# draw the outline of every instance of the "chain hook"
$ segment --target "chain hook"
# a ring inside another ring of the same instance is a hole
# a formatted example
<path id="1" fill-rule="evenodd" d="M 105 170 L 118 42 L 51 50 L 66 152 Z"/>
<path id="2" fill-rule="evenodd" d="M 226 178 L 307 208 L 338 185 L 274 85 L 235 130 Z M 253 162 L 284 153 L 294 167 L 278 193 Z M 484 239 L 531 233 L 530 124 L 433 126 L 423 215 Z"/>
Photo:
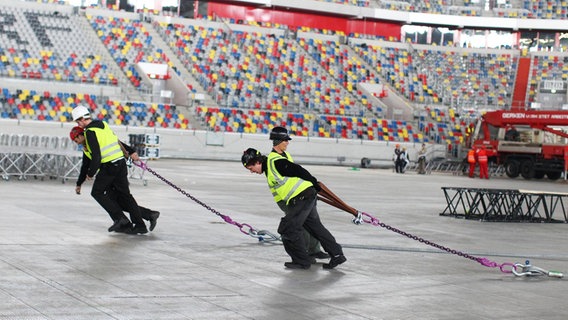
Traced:
<path id="1" fill-rule="evenodd" d="M 361 211 L 357 211 L 357 216 L 352 219 L 352 222 L 357 225 L 361 225 L 364 221 L 363 220 L 363 216 Z"/>
<path id="2" fill-rule="evenodd" d="M 523 264 L 517 263 L 512 271 L 515 276 L 525 276 L 529 277 L 534 276 L 547 276 L 557 278 L 563 278 L 563 272 L 545 270 L 545 269 L 537 267 L 531 265 L 529 259 Z M 517 268 L 521 270 L 520 272 L 516 272 Z"/>
<path id="3" fill-rule="evenodd" d="M 265 230 L 259 230 L 256 234 L 256 236 L 260 242 L 264 242 L 281 241 L 280 237 L 273 233 L 269 231 Z"/>

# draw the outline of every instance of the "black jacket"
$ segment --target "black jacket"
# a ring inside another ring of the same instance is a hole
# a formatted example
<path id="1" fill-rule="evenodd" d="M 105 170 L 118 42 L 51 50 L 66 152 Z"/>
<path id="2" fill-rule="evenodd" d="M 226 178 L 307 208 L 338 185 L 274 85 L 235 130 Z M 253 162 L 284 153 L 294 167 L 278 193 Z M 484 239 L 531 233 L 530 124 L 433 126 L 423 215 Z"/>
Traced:
<path id="1" fill-rule="evenodd" d="M 76 184 L 77 186 L 81 186 L 84 181 L 86 180 L 87 174 L 91 166 L 92 160 L 83 153 L 82 162 L 78 179 Z M 131 155 L 131 154 L 136 152 L 136 149 L 128 145 L 121 141 L 118 142 L 124 147 L 124 148 L 128 153 L 128 155 L 124 155 L 126 159 L 127 158 Z M 100 158 L 100 154 L 99 152 L 99 156 Z M 98 147 L 98 142 L 97 145 Z"/>
<path id="2" fill-rule="evenodd" d="M 297 177 L 302 179 L 306 181 L 311 181 L 315 188 L 318 192 L 321 189 L 318 184 L 316 178 L 308 171 L 301 166 L 290 161 L 286 159 L 279 159 L 274 162 L 274 165 L 277 171 L 283 176 L 293 177 Z M 265 174 L 267 174 L 267 159 L 262 164 L 262 169 Z"/>

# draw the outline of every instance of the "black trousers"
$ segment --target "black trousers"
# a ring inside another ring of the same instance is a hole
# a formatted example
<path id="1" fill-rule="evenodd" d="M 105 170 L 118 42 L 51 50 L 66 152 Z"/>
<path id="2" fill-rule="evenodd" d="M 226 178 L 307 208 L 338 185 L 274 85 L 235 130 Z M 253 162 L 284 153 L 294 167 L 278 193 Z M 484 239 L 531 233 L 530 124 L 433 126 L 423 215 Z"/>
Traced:
<path id="1" fill-rule="evenodd" d="M 113 192 L 114 189 L 111 189 L 111 192 L 107 191 L 107 193 L 110 197 L 112 199 L 116 201 L 123 210 L 124 211 L 128 212 L 128 200 L 123 199 L 119 197 L 117 192 Z M 138 206 L 142 219 L 149 221 L 151 216 L 151 213 L 155 211 L 142 206 Z M 125 214 L 121 215 L 125 218 L 126 218 Z"/>
<path id="2" fill-rule="evenodd" d="M 307 252 L 303 233 L 304 228 L 310 235 L 319 240 L 323 249 L 332 256 L 343 254 L 341 246 L 336 241 L 332 234 L 324 227 L 319 217 L 316 206 L 317 198 L 316 199 L 317 191 L 311 187 L 290 200 L 287 206 L 286 215 L 282 218 L 277 231 L 281 234 L 284 247 L 289 256 L 292 258 L 292 262 L 304 265 L 311 265 L 311 259 Z"/>
<path id="3" fill-rule="evenodd" d="M 154 210 L 141 206 L 138 206 L 142 219 L 149 221 L 150 219 L 151 214 Z M 123 210 L 124 211 L 128 212 L 127 204 L 128 202 L 129 201 L 125 201 L 121 198 L 117 197 L 116 192 L 112 192 L 108 194 L 117 201 L 119 205 Z M 126 218 L 124 214 L 122 215 Z"/>
<path id="4" fill-rule="evenodd" d="M 124 159 L 111 163 L 106 163 L 102 164 L 93 184 L 91 192 L 92 197 L 104 208 L 112 219 L 116 221 L 123 216 L 123 209 L 116 199 L 120 198 L 123 202 L 124 210 L 129 212 L 132 223 L 136 224 L 143 224 L 139 208 L 129 189 L 129 183 L 127 177 L 128 173 L 126 163 Z M 111 195 L 113 193 L 117 194 Z"/>
<path id="5" fill-rule="evenodd" d="M 395 171 L 398 173 L 402 173 L 403 171 L 403 161 L 401 160 L 396 160 L 395 163 Z"/>
<path id="6" fill-rule="evenodd" d="M 320 243 L 317 239 L 311 236 L 310 233 L 303 229 L 303 234 L 305 243 L 306 243 L 308 254 L 316 254 L 320 252 L 321 252 L 321 248 Z M 288 213 L 287 211 L 288 209 L 284 201 L 280 201 L 276 203 L 282 211 L 287 215 Z"/>

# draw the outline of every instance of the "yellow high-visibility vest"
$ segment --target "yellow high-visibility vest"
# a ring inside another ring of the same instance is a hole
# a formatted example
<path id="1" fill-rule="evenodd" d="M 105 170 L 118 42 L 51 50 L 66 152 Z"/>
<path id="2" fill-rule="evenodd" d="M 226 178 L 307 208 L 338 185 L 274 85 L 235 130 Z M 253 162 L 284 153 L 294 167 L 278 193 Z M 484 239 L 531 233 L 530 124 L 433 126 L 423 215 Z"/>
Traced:
<path id="1" fill-rule="evenodd" d="M 276 202 L 282 201 L 281 197 L 280 199 L 279 197 L 275 191 L 274 188 L 270 187 L 270 190 L 273 195 Z M 286 156 L 285 158 L 289 160 L 287 161 L 294 162 L 292 156 L 289 154 L 285 152 Z"/>
<path id="2" fill-rule="evenodd" d="M 275 161 L 286 158 L 275 152 L 271 152 L 267 158 L 267 181 L 275 201 L 283 201 L 288 205 L 289 200 L 313 185 L 312 183 L 297 177 L 290 177 L 282 176 L 276 169 L 274 163 Z"/>
<path id="3" fill-rule="evenodd" d="M 85 132 L 86 131 L 91 131 L 95 132 L 96 137 L 99 144 L 101 156 L 101 163 L 105 163 L 114 161 L 123 157 L 124 156 L 119 144 L 119 140 L 114 133 L 110 128 L 107 123 L 103 121 L 104 129 L 92 127 L 86 128 Z M 89 146 L 87 140 L 86 145 L 89 151 L 92 148 Z"/>

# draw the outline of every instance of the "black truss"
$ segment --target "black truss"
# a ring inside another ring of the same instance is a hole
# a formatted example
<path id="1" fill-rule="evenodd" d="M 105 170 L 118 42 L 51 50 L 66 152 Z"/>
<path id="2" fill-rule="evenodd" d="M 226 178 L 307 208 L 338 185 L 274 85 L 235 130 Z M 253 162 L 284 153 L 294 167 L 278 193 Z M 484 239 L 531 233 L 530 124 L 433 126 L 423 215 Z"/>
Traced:
<path id="1" fill-rule="evenodd" d="M 517 222 L 521 221 L 532 222 L 568 222 L 566 207 L 564 203 L 568 197 L 568 193 L 562 193 L 506 189 L 469 188 L 455 187 L 442 187 L 447 204 L 440 216 L 449 216 L 460 217 L 485 221 L 504 221 Z M 553 219 L 553 216 L 556 212 L 556 216 L 562 214 L 564 220 Z"/>

